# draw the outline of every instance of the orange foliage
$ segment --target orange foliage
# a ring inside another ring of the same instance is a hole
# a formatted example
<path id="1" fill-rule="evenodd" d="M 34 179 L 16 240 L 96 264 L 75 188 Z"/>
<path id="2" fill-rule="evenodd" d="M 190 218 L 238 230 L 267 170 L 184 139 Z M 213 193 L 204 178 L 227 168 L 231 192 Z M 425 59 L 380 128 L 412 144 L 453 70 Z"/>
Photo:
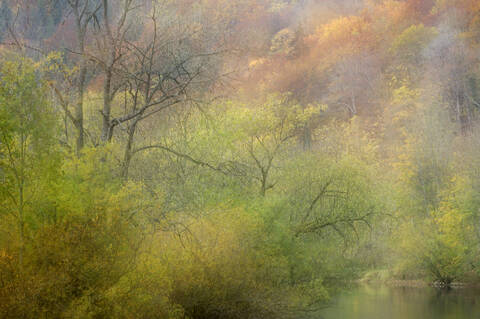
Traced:
<path id="1" fill-rule="evenodd" d="M 382 56 L 390 45 L 388 41 L 393 39 L 411 25 L 428 22 L 431 17 L 430 13 L 434 4 L 434 0 L 410 0 L 406 1 L 386 0 L 384 1 L 369 1 L 363 10 L 354 15 L 339 17 L 326 22 L 322 19 L 313 19 L 313 25 L 308 25 L 312 31 L 304 35 L 301 27 L 297 27 L 296 38 L 293 42 L 294 47 L 284 51 L 290 54 L 285 54 L 280 50 L 273 52 L 267 52 L 250 60 L 250 69 L 247 88 L 252 92 L 260 89 L 270 91 L 292 92 L 301 100 L 308 102 L 319 97 L 328 85 L 329 78 L 339 62 L 362 60 L 355 57 L 376 56 L 377 63 L 382 64 L 384 60 Z M 317 15 L 322 16 L 320 11 Z M 272 42 L 276 40 L 274 36 Z"/>

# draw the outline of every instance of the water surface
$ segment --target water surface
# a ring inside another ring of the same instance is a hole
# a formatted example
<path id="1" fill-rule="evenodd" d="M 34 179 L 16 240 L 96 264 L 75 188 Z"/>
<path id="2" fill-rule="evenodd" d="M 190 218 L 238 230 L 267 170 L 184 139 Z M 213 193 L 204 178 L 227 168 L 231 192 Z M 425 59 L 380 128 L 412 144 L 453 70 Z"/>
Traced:
<path id="1" fill-rule="evenodd" d="M 392 287 L 360 285 L 351 288 L 348 292 L 343 293 L 338 296 L 332 306 L 322 312 L 321 319 L 476 319 L 480 319 L 480 290 L 468 288 L 449 289 Z"/>

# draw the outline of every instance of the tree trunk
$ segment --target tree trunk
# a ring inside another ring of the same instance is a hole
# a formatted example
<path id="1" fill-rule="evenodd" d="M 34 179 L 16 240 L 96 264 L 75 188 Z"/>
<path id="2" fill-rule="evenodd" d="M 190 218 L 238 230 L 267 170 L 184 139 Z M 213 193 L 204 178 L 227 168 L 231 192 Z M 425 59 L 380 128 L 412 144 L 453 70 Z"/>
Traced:
<path id="1" fill-rule="evenodd" d="M 77 132 L 76 145 L 76 150 L 77 156 L 80 156 L 81 151 L 84 146 L 84 126 L 83 109 L 84 97 L 85 85 L 87 69 L 83 56 L 82 56 L 82 60 L 81 64 L 79 80 L 78 87 L 78 93 L 77 102 L 75 108 L 75 127 Z M 81 54 L 83 55 L 83 49 Z"/>
<path id="2" fill-rule="evenodd" d="M 103 109 L 102 113 L 103 117 L 101 138 L 104 143 L 111 141 L 113 134 L 113 130 L 111 124 L 110 118 L 111 112 L 111 90 L 112 72 L 110 68 L 105 71 L 105 77 L 103 97 Z"/>
<path id="3" fill-rule="evenodd" d="M 79 157 L 84 146 L 84 123 L 83 112 L 84 96 L 87 68 L 85 57 L 85 33 L 82 28 L 81 21 L 77 21 L 77 37 L 80 55 L 80 72 L 78 81 L 77 96 L 77 102 L 75 106 L 74 117 L 75 117 L 74 124 L 77 133 L 76 140 L 76 153 Z"/>
<path id="4" fill-rule="evenodd" d="M 134 138 L 138 121 L 136 120 L 129 126 L 128 133 L 128 138 L 127 143 L 125 147 L 124 158 L 122 166 L 122 178 L 125 180 L 129 179 L 128 178 L 129 168 L 133 154 L 132 152 L 133 150 Z"/>

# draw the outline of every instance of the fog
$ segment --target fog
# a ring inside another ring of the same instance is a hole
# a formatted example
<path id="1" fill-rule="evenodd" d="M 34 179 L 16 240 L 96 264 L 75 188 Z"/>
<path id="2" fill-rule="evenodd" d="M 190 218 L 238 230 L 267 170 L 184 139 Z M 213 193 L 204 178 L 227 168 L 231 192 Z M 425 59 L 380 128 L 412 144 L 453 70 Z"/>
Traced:
<path id="1" fill-rule="evenodd" d="M 427 288 L 476 286 L 480 278 L 480 174 L 479 147 L 480 70 L 478 65 L 480 6 L 478 1 L 322 0 L 0 0 L 0 318 L 315 318 L 331 313 L 343 316 L 350 303 L 362 302 L 361 312 L 399 310 L 410 295 L 421 295 L 411 313 L 429 310 L 433 314 L 453 303 L 457 306 L 439 315 L 463 315 L 476 309 L 467 305 L 467 294 L 459 293 L 427 304 L 434 294 Z M 365 303 L 368 294 L 396 295 L 391 308 Z M 355 285 L 417 287 L 414 293 Z M 346 309 L 334 308 L 339 299 Z"/>

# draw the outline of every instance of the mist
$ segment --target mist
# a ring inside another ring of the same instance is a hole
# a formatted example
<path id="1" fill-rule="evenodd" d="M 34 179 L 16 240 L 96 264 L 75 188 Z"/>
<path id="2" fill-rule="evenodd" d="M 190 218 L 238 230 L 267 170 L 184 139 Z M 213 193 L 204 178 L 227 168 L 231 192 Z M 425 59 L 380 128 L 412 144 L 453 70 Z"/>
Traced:
<path id="1" fill-rule="evenodd" d="M 207 319 L 264 318 L 471 318 L 480 312 L 478 286 L 480 282 L 480 136 L 479 1 L 355 0 L 0 0 L 0 318 L 172 318 Z"/>

